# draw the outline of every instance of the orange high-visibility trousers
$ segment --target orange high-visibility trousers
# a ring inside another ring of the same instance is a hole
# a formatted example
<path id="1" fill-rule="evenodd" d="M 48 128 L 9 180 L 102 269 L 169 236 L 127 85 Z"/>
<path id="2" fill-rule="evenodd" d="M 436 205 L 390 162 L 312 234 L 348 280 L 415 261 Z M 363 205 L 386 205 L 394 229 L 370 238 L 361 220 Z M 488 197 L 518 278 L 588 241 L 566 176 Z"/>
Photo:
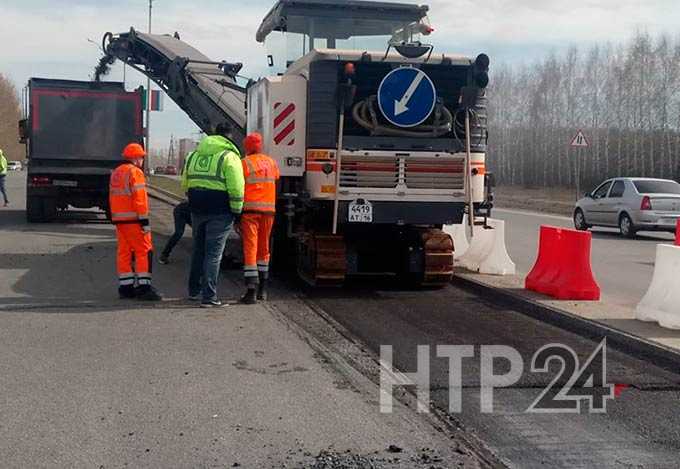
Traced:
<path id="1" fill-rule="evenodd" d="M 117 249 L 117 269 L 119 280 L 119 286 L 151 285 L 152 257 L 153 248 L 151 234 L 150 232 L 145 232 L 141 225 L 136 223 L 128 224 L 117 224 L 116 228 L 117 240 L 118 244 Z"/>
<path id="2" fill-rule="evenodd" d="M 244 275 L 246 283 L 250 285 L 258 284 L 260 278 L 264 280 L 268 279 L 270 256 L 270 237 L 274 222 L 275 214 L 259 213 L 244 213 L 241 218 L 241 235 L 243 244 L 244 262 Z"/>

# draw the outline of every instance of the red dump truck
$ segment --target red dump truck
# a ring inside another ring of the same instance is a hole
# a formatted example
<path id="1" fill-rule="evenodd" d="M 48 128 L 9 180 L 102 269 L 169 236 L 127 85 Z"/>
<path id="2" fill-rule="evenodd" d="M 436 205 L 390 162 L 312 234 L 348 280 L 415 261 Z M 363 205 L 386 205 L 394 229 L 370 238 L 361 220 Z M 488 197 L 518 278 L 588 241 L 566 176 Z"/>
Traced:
<path id="1" fill-rule="evenodd" d="M 122 149 L 130 142 L 143 142 L 142 109 L 142 91 L 127 92 L 123 83 L 105 82 L 89 82 L 31 78 L 27 87 L 25 108 L 28 116 L 19 123 L 22 142 L 26 144 L 28 161 L 27 182 L 27 206 L 26 213 L 28 222 L 46 222 L 56 218 L 58 211 L 72 207 L 81 209 L 100 208 L 108 213 L 108 180 L 112 169 L 119 163 Z"/>

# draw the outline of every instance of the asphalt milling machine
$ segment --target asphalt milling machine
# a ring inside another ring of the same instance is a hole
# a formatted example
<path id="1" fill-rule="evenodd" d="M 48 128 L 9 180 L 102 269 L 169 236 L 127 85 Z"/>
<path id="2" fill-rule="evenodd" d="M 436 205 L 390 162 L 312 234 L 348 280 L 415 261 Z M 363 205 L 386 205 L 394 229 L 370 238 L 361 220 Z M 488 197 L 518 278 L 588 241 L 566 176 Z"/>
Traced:
<path id="1" fill-rule="evenodd" d="M 389 274 L 418 285 L 444 285 L 453 275 L 453 240 L 441 230 L 443 225 L 462 222 L 467 212 L 470 225 L 490 214 L 492 203 L 492 180 L 485 167 L 487 139 L 486 112 L 489 59 L 484 53 L 474 58 L 437 52 L 433 45 L 422 41 L 434 31 L 427 18 L 428 6 L 352 0 L 279 0 L 262 21 L 255 39 L 274 51 L 267 56 L 272 75 L 241 85 L 238 81 L 242 63 L 215 62 L 181 40 L 180 35 L 153 35 L 134 31 L 105 35 L 102 44 L 105 54 L 97 68 L 97 79 L 117 58 L 149 77 L 207 134 L 227 126 L 238 144 L 247 132 L 258 131 L 264 136 L 265 152 L 277 160 L 281 170 L 274 248 L 276 260 L 289 259 L 303 279 L 314 285 L 338 285 L 348 276 L 364 274 Z"/>

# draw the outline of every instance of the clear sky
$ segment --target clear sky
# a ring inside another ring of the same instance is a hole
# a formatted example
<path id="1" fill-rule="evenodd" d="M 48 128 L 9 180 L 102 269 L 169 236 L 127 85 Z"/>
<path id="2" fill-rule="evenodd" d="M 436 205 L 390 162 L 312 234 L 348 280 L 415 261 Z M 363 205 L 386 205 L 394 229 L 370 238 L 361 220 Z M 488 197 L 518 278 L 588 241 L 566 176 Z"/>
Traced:
<path id="1" fill-rule="evenodd" d="M 680 0 L 433 0 L 412 2 L 430 5 L 430 20 L 436 31 L 430 41 L 441 51 L 474 55 L 480 52 L 489 53 L 493 63 L 529 62 L 554 50 L 558 52 L 572 45 L 588 45 L 598 42 L 624 42 L 638 30 L 645 30 L 653 34 L 661 33 L 680 34 Z M 145 31 L 147 27 L 148 0 L 0 0 L 0 72 L 10 77 L 20 89 L 30 76 L 88 80 L 100 55 L 97 45 L 106 31 L 123 32 L 132 27 Z M 182 39 L 213 59 L 245 63 L 242 74 L 256 78 L 267 73 L 265 48 L 253 39 L 260 22 L 275 0 L 154 0 L 153 31 L 157 33 L 179 32 Z M 195 136 L 198 128 L 167 98 L 165 112 L 152 114 L 152 147 L 167 147 L 171 133 L 178 137 Z M 145 78 L 129 68 L 126 82 L 130 89 L 146 82 Z M 117 64 L 108 79 L 123 80 L 123 68 Z"/>

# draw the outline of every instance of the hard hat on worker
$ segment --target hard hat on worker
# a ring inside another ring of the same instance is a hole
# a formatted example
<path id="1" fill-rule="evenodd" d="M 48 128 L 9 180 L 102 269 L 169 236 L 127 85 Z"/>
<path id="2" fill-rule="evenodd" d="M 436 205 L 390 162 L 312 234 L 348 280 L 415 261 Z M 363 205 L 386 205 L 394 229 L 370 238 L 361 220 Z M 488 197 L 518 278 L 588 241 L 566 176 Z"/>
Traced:
<path id="1" fill-rule="evenodd" d="M 129 160 L 134 160 L 146 157 L 146 153 L 143 147 L 138 143 L 129 143 L 124 149 L 122 153 L 123 158 Z"/>
<path id="2" fill-rule="evenodd" d="M 263 140 L 262 135 L 256 132 L 248 134 L 244 141 L 244 147 L 247 155 L 254 154 L 263 152 L 262 151 L 263 144 Z"/>

